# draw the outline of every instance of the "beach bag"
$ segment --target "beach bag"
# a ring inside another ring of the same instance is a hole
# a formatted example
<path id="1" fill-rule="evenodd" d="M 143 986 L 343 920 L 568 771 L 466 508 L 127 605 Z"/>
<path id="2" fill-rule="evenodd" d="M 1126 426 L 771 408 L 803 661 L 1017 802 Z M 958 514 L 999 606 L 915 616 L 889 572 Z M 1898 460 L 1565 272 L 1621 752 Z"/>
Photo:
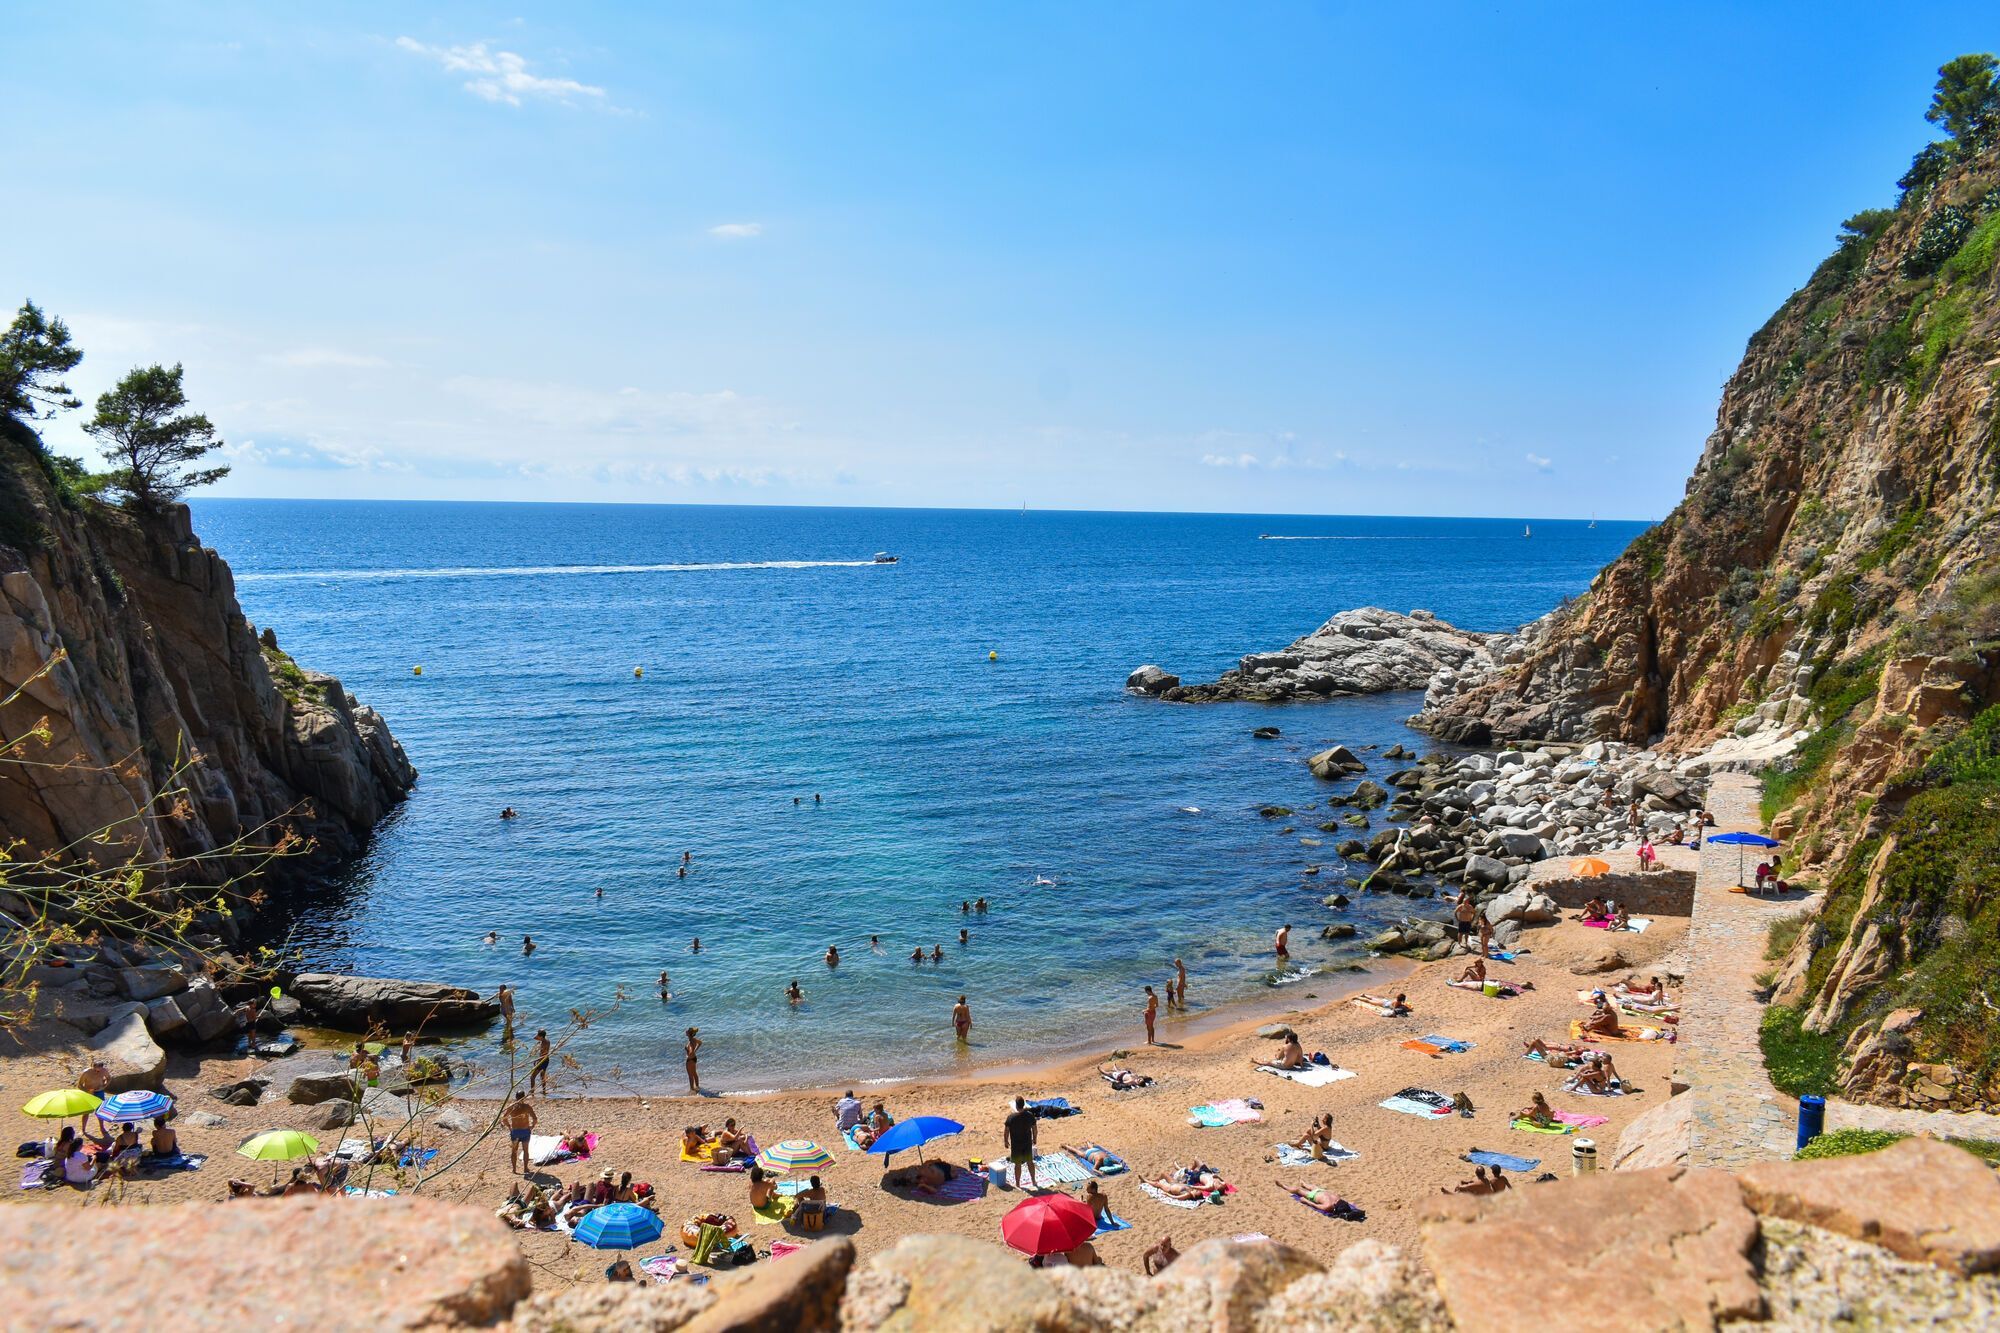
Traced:
<path id="1" fill-rule="evenodd" d="M 729 1243 L 726 1253 L 727 1261 L 736 1266 L 743 1266 L 754 1262 L 758 1257 L 753 1243 L 746 1238 L 738 1237 Z"/>

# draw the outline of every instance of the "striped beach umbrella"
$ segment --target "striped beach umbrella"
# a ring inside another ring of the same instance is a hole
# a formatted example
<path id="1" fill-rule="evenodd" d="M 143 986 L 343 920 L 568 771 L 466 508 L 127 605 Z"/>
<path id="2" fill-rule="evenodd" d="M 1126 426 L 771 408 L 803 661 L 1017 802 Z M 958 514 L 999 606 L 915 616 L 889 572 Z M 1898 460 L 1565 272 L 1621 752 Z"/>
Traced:
<path id="1" fill-rule="evenodd" d="M 664 1231 L 664 1223 L 658 1215 L 636 1204 L 612 1203 L 591 1210 L 575 1227 L 574 1238 L 581 1243 L 600 1249 L 630 1250 L 659 1239 Z"/>
<path id="2" fill-rule="evenodd" d="M 811 1140 L 793 1139 L 780 1142 L 760 1151 L 755 1159 L 756 1164 L 770 1171 L 817 1170 L 832 1166 L 835 1160 L 829 1152 Z"/>
<path id="3" fill-rule="evenodd" d="M 104 1101 L 97 1111 L 100 1120 L 112 1123 L 140 1122 L 167 1114 L 173 1106 L 173 1098 L 162 1092 L 143 1089 L 137 1089 L 116 1094 Z"/>

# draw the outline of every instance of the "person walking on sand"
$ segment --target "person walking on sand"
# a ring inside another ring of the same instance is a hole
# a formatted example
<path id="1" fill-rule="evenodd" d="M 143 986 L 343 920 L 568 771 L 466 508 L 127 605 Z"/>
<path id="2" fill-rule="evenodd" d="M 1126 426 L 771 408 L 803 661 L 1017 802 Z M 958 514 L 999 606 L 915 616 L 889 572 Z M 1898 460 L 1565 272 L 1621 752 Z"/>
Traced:
<path id="1" fill-rule="evenodd" d="M 1151 985 L 1146 985 L 1143 990 L 1147 998 L 1143 1016 L 1147 1036 L 1146 1040 L 1148 1045 L 1156 1045 L 1155 1028 L 1158 1009 L 1158 997 Z"/>
<path id="2" fill-rule="evenodd" d="M 1003 1134 L 1014 1169 L 1014 1186 L 1019 1189 L 1024 1167 L 1031 1186 L 1040 1188 L 1035 1161 L 1035 1147 L 1038 1125 L 1037 1117 L 1026 1108 L 1025 1098 L 1018 1096 L 1013 1101 L 1014 1110 L 1004 1121 Z"/>
<path id="3" fill-rule="evenodd" d="M 1492 937 L 1493 927 L 1485 912 L 1481 911 L 1477 915 L 1477 923 L 1480 939 L 1479 953 L 1482 958 L 1492 958 Z"/>
<path id="4" fill-rule="evenodd" d="M 1468 946 L 1478 913 L 1470 888 L 1466 887 L 1461 889 L 1453 905 L 1453 916 L 1457 945 Z"/>
<path id="5" fill-rule="evenodd" d="M 530 1140 L 538 1117 L 526 1091 L 517 1091 L 513 1101 L 508 1104 L 502 1114 L 502 1122 L 508 1131 L 510 1143 L 510 1170 L 525 1176 L 532 1164 L 530 1158 Z"/>
<path id="6" fill-rule="evenodd" d="M 958 1042 L 967 1043 L 972 1023 L 972 1019 L 966 995 L 961 994 L 952 1011 L 952 1021 Z"/>
<path id="7" fill-rule="evenodd" d="M 545 1029 L 538 1029 L 535 1035 L 534 1055 L 528 1082 L 528 1091 L 532 1094 L 535 1088 L 536 1080 L 540 1079 L 542 1095 L 547 1096 L 551 1095 L 548 1078 L 548 1070 L 552 1052 L 552 1046 Z"/>
<path id="8" fill-rule="evenodd" d="M 1169 1003 L 1177 1003 L 1178 1007 L 1185 1009 L 1187 1004 L 1186 994 L 1187 974 L 1183 960 L 1177 956 L 1174 960 L 1175 978 L 1169 987 Z"/>
<path id="9" fill-rule="evenodd" d="M 1289 936 L 1292 928 L 1290 924 L 1286 924 L 1277 931 L 1274 941 L 1274 954 L 1281 964 L 1289 959 Z"/>
<path id="10" fill-rule="evenodd" d="M 690 1091 L 697 1094 L 701 1091 L 699 1083 L 697 1064 L 699 1050 L 702 1044 L 698 1035 L 698 1028 L 691 1026 L 686 1029 L 684 1048 L 684 1060 Z"/>

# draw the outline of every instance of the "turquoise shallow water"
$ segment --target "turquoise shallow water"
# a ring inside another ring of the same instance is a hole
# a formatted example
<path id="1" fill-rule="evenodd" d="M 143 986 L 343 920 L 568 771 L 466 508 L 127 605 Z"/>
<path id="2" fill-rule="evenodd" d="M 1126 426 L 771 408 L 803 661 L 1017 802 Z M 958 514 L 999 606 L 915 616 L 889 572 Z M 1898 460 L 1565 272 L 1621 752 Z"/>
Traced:
<path id="1" fill-rule="evenodd" d="M 1187 960 L 1198 1006 L 1267 994 L 1270 932 L 1291 919 L 1306 973 L 1345 960 L 1315 935 L 1344 870 L 1303 815 L 1328 794 L 1299 761 L 1322 744 L 1422 743 L 1402 726 L 1416 695 L 1279 707 L 1173 707 L 1124 695 L 1124 675 L 1145 660 L 1206 679 L 1247 651 L 1279 646 L 1347 606 L 1426 607 L 1468 628 L 1509 629 L 1579 590 L 1642 526 L 1598 524 L 1488 520 L 207 500 L 195 504 L 197 529 L 235 565 L 243 609 L 307 665 L 334 673 L 387 717 L 423 775 L 418 790 L 339 883 L 287 908 L 289 938 L 324 967 L 519 989 L 527 1025 L 561 1026 L 572 1009 L 607 1009 L 569 1048 L 593 1074 L 643 1090 L 678 1085 L 680 1030 L 702 1027 L 704 1086 L 736 1090 L 938 1070 L 1136 1029 L 1142 982 L 1162 983 L 1177 952 Z M 954 1050 L 948 1012 L 958 993 L 970 994 L 976 1023 L 971 1052 Z M 1256 814 L 1269 802 L 1300 808 L 1292 836 Z M 943 965 L 909 963 L 916 946 L 946 948 Z M 959 902 L 986 895 L 986 916 L 962 919 Z M 665 967 L 676 998 L 662 1005 L 653 988 Z M 796 976 L 808 995 L 795 1009 L 781 991 Z M 903 556 L 894 567 L 866 563 L 878 548 Z M 837 970 L 820 961 L 830 942 L 846 957 Z M 1264 724 L 1283 728 L 1280 742 L 1250 738 Z M 1259 533 L 1329 539 L 1260 542 Z"/>

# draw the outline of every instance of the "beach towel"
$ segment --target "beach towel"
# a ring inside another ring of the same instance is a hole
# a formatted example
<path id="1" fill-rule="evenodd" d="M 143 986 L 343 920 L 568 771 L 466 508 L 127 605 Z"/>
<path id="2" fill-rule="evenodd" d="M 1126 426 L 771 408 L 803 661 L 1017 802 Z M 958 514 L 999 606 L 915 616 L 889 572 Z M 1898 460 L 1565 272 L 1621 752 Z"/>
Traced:
<path id="1" fill-rule="evenodd" d="M 703 1142 L 697 1152 L 691 1154 L 687 1149 L 683 1140 L 680 1149 L 680 1160 L 685 1163 L 708 1163 L 712 1161 L 713 1150 L 718 1146 L 718 1141 L 712 1139 Z"/>
<path id="2" fill-rule="evenodd" d="M 1628 929 L 1635 933 L 1643 933 L 1652 923 L 1651 919 L 1641 918 L 1628 918 Z"/>
<path id="3" fill-rule="evenodd" d="M 857 1140 L 854 1133 L 855 1127 L 850 1127 L 842 1132 L 843 1139 L 849 1149 L 856 1152 L 865 1152 L 866 1150 Z"/>
<path id="4" fill-rule="evenodd" d="M 1534 1172 L 1541 1164 L 1541 1159 L 1529 1159 L 1508 1154 L 1474 1149 L 1461 1156 L 1467 1163 L 1522 1173 Z"/>
<path id="5" fill-rule="evenodd" d="M 1304 1069 L 1288 1070 L 1272 1065 L 1256 1065 L 1257 1070 L 1309 1087 L 1323 1087 L 1335 1082 L 1356 1076 L 1355 1071 L 1329 1066 L 1316 1064 Z"/>
<path id="6" fill-rule="evenodd" d="M 1167 1195 L 1152 1184 L 1145 1182 L 1139 1182 L 1139 1189 L 1153 1198 L 1162 1203 L 1179 1208 L 1194 1209 L 1200 1207 L 1202 1200 L 1189 1200 L 1177 1199 Z"/>
<path id="7" fill-rule="evenodd" d="M 1406 1088 L 1379 1103 L 1384 1108 L 1429 1119 L 1447 1117 L 1454 1114 L 1455 1108 L 1452 1100 L 1436 1092 L 1418 1088 Z"/>
<path id="8" fill-rule="evenodd" d="M 1560 1124 L 1551 1126 L 1540 1125 L 1527 1119 L 1517 1118 L 1511 1122 L 1512 1128 L 1525 1132 L 1558 1135 L 1566 1135 L 1574 1132 L 1572 1126 Z"/>
<path id="9" fill-rule="evenodd" d="M 342 1189 L 343 1196 L 354 1197 L 381 1198 L 397 1196 L 398 1191 L 394 1189 L 365 1189 L 355 1186 L 347 1186 Z"/>
<path id="10" fill-rule="evenodd" d="M 1039 1119 L 1053 1119 L 1082 1114 L 1082 1109 L 1074 1106 L 1062 1097 L 1031 1100 L 1026 1103 L 1026 1109 Z"/>
<path id="11" fill-rule="evenodd" d="M 984 1172 L 975 1173 L 956 1168 L 952 1175 L 943 1185 L 935 1187 L 919 1187 L 913 1192 L 929 1199 L 941 1201 L 948 1204 L 973 1201 L 985 1197 L 990 1181 Z"/>
<path id="12" fill-rule="evenodd" d="M 1474 1042 L 1433 1034 L 1424 1036 L 1421 1040 L 1449 1052 L 1460 1053 L 1474 1049 Z"/>
<path id="13" fill-rule="evenodd" d="M 1131 1223 L 1108 1212 L 1099 1220 L 1095 1234 L 1100 1235 L 1130 1229 Z"/>
<path id="14" fill-rule="evenodd" d="M 654 1255 L 637 1263 L 635 1268 L 658 1284 L 667 1284 L 682 1275 L 679 1266 L 681 1262 L 680 1255 Z"/>
<path id="15" fill-rule="evenodd" d="M 1570 1026 L 1570 1035 L 1577 1040 L 1587 1036 L 1593 1040 L 1631 1042 L 1662 1040 L 1665 1035 L 1662 1029 L 1650 1027 L 1626 1028 L 1619 1036 L 1595 1032 L 1585 1034 L 1581 1020 L 1573 1020 Z"/>
<path id="16" fill-rule="evenodd" d="M 1084 1151 L 1095 1150 L 1104 1154 L 1107 1160 L 1104 1166 L 1095 1166 L 1086 1158 L 1080 1155 L 1072 1155 L 1074 1160 L 1092 1175 L 1102 1178 L 1125 1173 L 1128 1169 L 1127 1163 L 1117 1155 L 1097 1144 L 1092 1143 L 1084 1145 Z"/>
<path id="17" fill-rule="evenodd" d="M 145 1172 L 157 1171 L 167 1173 L 200 1170 L 207 1160 L 206 1154 L 190 1154 L 183 1152 L 178 1152 L 170 1157 L 141 1157 L 138 1168 Z"/>
<path id="18" fill-rule="evenodd" d="M 1290 1144 L 1273 1145 L 1279 1165 L 1294 1168 L 1320 1164 L 1320 1159 L 1315 1158 L 1307 1151 Z M 1358 1153 L 1337 1143 L 1330 1143 L 1326 1151 L 1326 1165 L 1358 1158 Z"/>
<path id="19" fill-rule="evenodd" d="M 806 1246 L 802 1243 L 781 1240 L 774 1241 L 770 1247 L 769 1255 L 773 1260 L 782 1258 L 798 1252 Z"/>
<path id="20" fill-rule="evenodd" d="M 44 1158 L 26 1163 L 23 1169 L 19 1188 L 23 1190 L 47 1188 L 52 1179 L 60 1179 L 59 1165 L 52 1159 Z"/>
<path id="21" fill-rule="evenodd" d="M 1075 1159 L 1064 1153 L 1039 1154 L 1034 1158 L 1035 1178 L 1043 1183 L 1083 1183 L 1091 1178 L 1090 1172 Z"/>
<path id="22" fill-rule="evenodd" d="M 399 1167 L 406 1170 L 415 1168 L 428 1163 L 438 1156 L 439 1149 L 432 1148 L 420 1150 L 412 1149 L 405 1150 L 399 1160 Z"/>
<path id="23" fill-rule="evenodd" d="M 1208 1128 L 1223 1127 L 1237 1123 L 1261 1121 L 1263 1117 L 1260 1110 L 1241 1099 L 1232 1099 L 1209 1105 L 1191 1107 L 1189 1124 Z"/>
<path id="24" fill-rule="evenodd" d="M 536 1165 L 551 1165 L 573 1160 L 582 1161 L 588 1160 L 600 1140 L 596 1133 L 588 1133 L 585 1138 L 586 1150 L 579 1155 L 561 1147 L 562 1135 L 532 1135 L 529 1144 L 529 1154 L 531 1162 Z"/>
<path id="25" fill-rule="evenodd" d="M 779 1193 L 765 1204 L 751 1211 L 757 1225 L 782 1225 L 790 1216 L 797 1204 L 797 1199 Z"/>
<path id="26" fill-rule="evenodd" d="M 1554 1114 L 1555 1119 L 1564 1124 L 1578 1129 L 1591 1128 L 1609 1123 L 1609 1118 L 1605 1116 L 1572 1112 L 1558 1109 Z"/>
<path id="27" fill-rule="evenodd" d="M 1486 956 L 1489 961 L 1500 961 L 1512 964 L 1516 961 L 1517 954 L 1512 951 L 1498 950 L 1500 951 L 1489 951 Z"/>
<path id="28" fill-rule="evenodd" d="M 1609 930 L 1611 925 L 1611 918 L 1603 918 L 1599 919 L 1585 919 L 1582 923 L 1585 927 L 1590 928 Z"/>

